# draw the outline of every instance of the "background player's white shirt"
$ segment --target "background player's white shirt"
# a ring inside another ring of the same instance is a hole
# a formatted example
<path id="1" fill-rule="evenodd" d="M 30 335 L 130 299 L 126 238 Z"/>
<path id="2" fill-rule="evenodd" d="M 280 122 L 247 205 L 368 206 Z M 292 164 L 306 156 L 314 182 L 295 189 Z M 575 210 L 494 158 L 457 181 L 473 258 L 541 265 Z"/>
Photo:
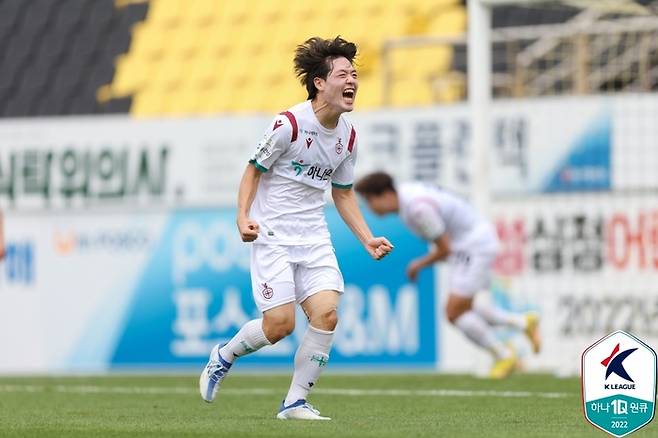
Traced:
<path id="1" fill-rule="evenodd" d="M 497 238 L 493 226 L 481 216 L 473 206 L 459 196 L 434 186 L 416 182 L 400 183 L 396 188 L 398 196 L 400 216 L 404 223 L 415 233 L 425 240 L 432 241 L 447 232 L 452 251 L 470 251 L 491 252 L 497 249 Z"/>
<path id="2" fill-rule="evenodd" d="M 310 101 L 305 101 L 278 115 L 269 126 L 250 162 L 263 172 L 249 216 L 261 226 L 259 236 L 254 243 L 267 244 L 299 245 L 331 241 L 323 210 L 325 204 L 324 193 L 330 185 L 348 189 L 353 183 L 354 165 L 356 157 L 356 133 L 350 123 L 341 115 L 336 128 L 331 130 L 322 126 L 317 119 Z"/>

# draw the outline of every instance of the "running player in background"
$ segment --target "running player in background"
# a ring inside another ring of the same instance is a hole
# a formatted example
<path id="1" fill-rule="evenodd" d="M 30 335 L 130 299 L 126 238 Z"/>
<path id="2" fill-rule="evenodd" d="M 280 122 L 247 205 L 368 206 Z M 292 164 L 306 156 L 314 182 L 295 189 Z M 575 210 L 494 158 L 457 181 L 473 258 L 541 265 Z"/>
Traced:
<path id="1" fill-rule="evenodd" d="M 441 189 L 418 182 L 395 184 L 391 176 L 381 171 L 367 175 L 358 181 L 354 189 L 364 197 L 371 210 L 379 215 L 398 213 L 405 224 L 417 235 L 433 244 L 431 250 L 425 255 L 410 262 L 407 268 L 407 274 L 410 280 L 415 281 L 419 271 L 441 261 L 448 261 L 450 268 L 450 291 L 446 306 L 447 319 L 477 345 L 491 352 L 496 360 L 489 375 L 493 378 L 504 378 L 516 368 L 518 361 L 515 351 L 496 337 L 492 326 L 505 325 L 524 331 L 531 343 L 536 354 L 540 348 L 540 339 L 538 331 L 538 315 L 533 312 L 522 314 L 511 313 L 488 303 L 473 300 L 476 292 L 489 288 L 492 267 L 498 248 L 498 240 L 494 227 L 477 212 L 474 207 L 459 197 Z"/>
<path id="2" fill-rule="evenodd" d="M 339 214 L 372 257 L 378 261 L 394 248 L 386 238 L 373 236 L 361 213 L 352 187 L 357 148 L 356 130 L 342 114 L 352 111 L 358 87 L 357 74 L 352 64 L 357 50 L 354 44 L 338 37 L 332 40 L 311 38 L 297 48 L 294 59 L 295 71 L 308 93 L 308 100 L 295 106 L 275 117 L 267 129 L 242 177 L 239 188 L 237 225 L 242 241 L 252 242 L 251 261 L 252 292 L 256 303 L 264 317 L 247 322 L 227 344 L 213 348 L 207 365 L 200 376 L 200 393 L 205 402 L 213 401 L 220 384 L 238 358 L 275 343 L 292 333 L 295 325 L 295 303 L 300 304 L 310 324 L 294 357 L 294 372 L 290 389 L 277 414 L 278 419 L 328 420 L 307 402 L 308 393 L 326 367 L 337 322 L 337 305 L 344 286 L 324 216 L 324 193 L 332 185 L 332 197 Z"/>

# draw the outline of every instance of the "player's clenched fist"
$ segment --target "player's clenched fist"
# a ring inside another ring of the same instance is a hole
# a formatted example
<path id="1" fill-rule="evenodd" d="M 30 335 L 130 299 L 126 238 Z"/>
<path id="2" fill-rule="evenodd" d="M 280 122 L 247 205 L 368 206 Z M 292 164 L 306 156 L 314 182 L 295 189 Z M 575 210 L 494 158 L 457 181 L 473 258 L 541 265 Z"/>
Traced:
<path id="1" fill-rule="evenodd" d="M 367 241 L 365 247 L 369 254 L 376 260 L 380 260 L 392 251 L 393 246 L 386 238 L 382 237 L 377 237 L 371 239 Z"/>
<path id="2" fill-rule="evenodd" d="M 243 242 L 251 242 L 257 239 L 259 231 L 259 227 L 257 223 L 251 219 L 245 218 L 238 218 L 237 223 L 238 228 L 241 238 Z"/>

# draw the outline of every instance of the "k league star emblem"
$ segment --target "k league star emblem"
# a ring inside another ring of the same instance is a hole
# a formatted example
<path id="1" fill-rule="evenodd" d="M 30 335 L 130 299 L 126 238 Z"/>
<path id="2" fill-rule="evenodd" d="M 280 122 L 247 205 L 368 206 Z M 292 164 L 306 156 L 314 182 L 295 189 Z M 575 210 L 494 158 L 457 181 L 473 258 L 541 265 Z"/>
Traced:
<path id="1" fill-rule="evenodd" d="M 623 331 L 616 331 L 598 341 L 587 349 L 582 355 L 582 394 L 586 419 L 595 426 L 616 437 L 622 437 L 636 431 L 650 422 L 654 417 L 656 393 L 656 354 L 653 349 L 632 335 Z"/>

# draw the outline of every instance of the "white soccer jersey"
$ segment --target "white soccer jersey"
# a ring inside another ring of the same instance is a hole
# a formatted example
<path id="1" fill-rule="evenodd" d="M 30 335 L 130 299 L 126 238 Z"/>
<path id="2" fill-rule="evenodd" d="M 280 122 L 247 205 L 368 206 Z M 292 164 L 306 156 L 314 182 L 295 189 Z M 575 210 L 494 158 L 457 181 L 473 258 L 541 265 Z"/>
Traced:
<path id="1" fill-rule="evenodd" d="M 254 243 L 267 244 L 300 245 L 331 241 L 324 215 L 323 208 L 325 204 L 324 194 L 330 184 L 347 190 L 352 186 L 356 153 L 356 132 L 350 123 L 341 114 L 336 129 L 327 129 L 320 124 L 315 115 L 310 101 L 305 101 L 278 115 L 269 126 L 250 161 L 262 172 L 256 195 L 249 216 L 261 226 L 259 236 Z"/>
<path id="2" fill-rule="evenodd" d="M 494 251 L 497 245 L 497 238 L 491 224 L 482 217 L 473 206 L 458 196 L 434 186 L 416 182 L 400 183 L 396 188 L 399 200 L 399 210 L 401 219 L 411 230 L 422 238 L 431 242 L 445 233 L 449 236 L 452 252 L 470 250 L 476 248 L 482 251 Z"/>

